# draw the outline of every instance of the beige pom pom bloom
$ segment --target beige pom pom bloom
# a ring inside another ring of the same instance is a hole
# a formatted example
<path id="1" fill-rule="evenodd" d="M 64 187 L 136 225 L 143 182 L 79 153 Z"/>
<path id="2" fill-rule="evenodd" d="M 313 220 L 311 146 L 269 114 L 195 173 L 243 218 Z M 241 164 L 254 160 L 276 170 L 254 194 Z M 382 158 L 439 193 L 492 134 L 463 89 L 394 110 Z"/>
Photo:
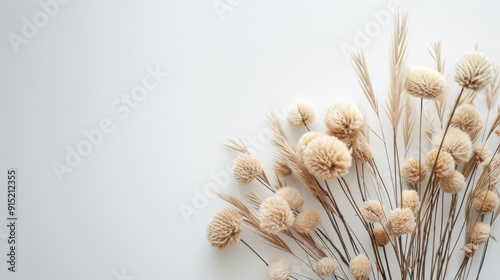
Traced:
<path id="1" fill-rule="evenodd" d="M 232 209 L 226 209 L 216 214 L 211 220 L 208 225 L 207 230 L 207 237 L 213 247 L 223 250 L 233 246 L 235 244 L 240 240 L 240 235 L 242 228 L 241 226 L 242 222 L 242 217 L 240 213 L 236 210 Z"/>
<path id="2" fill-rule="evenodd" d="M 438 149 L 432 149 L 427 155 L 427 164 L 428 168 L 432 171 L 434 166 L 434 173 L 437 177 L 445 177 L 450 175 L 455 171 L 454 167 L 455 163 L 453 158 L 451 154 L 447 152 L 443 151 L 439 151 L 439 157 L 436 163 L 436 159 L 438 154 Z"/>
<path id="3" fill-rule="evenodd" d="M 294 126 L 295 127 L 303 127 L 315 121 L 315 113 L 313 109 L 310 105 L 302 103 L 298 103 L 300 104 L 292 105 L 288 111 L 288 114 L 287 119 L 290 125 Z"/>
<path id="4" fill-rule="evenodd" d="M 463 174 L 458 171 L 455 170 L 451 175 L 444 177 L 441 178 L 439 182 L 439 186 L 442 191 L 448 193 L 454 194 L 460 192 L 463 188 L 465 183 L 465 179 L 463 175 Z"/>
<path id="5" fill-rule="evenodd" d="M 468 134 L 461 130 L 457 128 L 453 127 L 449 127 L 445 138 L 442 145 L 442 150 L 443 150 L 451 154 L 456 162 L 457 163 L 463 163 L 468 161 L 472 156 L 472 143 L 470 138 Z M 439 133 L 435 134 L 432 138 L 432 142 L 433 148 L 438 148 L 441 144 L 444 134 L 444 130 Z"/>
<path id="6" fill-rule="evenodd" d="M 371 270 L 371 266 L 370 262 L 366 256 L 359 254 L 361 255 L 358 255 L 350 261 L 349 268 L 351 272 L 354 276 L 356 280 L 365 280 L 369 279 L 370 274 Z"/>
<path id="7" fill-rule="evenodd" d="M 346 174 L 352 162 L 352 158 L 345 144 L 341 141 L 334 137 L 328 136 L 323 137 L 319 137 L 311 141 L 304 152 L 304 163 L 309 172 L 313 175 L 323 180 L 326 180 L 340 177 Z"/>
<path id="8" fill-rule="evenodd" d="M 290 207 L 292 211 L 295 211 L 302 207 L 304 200 L 301 194 L 294 188 L 288 186 L 278 189 L 275 193 L 276 195 L 281 197 L 286 200 Z"/>
<path id="9" fill-rule="evenodd" d="M 481 163 L 488 159 L 490 152 L 489 148 L 487 144 L 483 142 L 476 142 L 473 147 L 473 154 L 475 158 L 476 161 Z"/>
<path id="10" fill-rule="evenodd" d="M 426 67 L 412 67 L 408 72 L 405 85 L 405 88 L 408 93 L 416 97 L 420 98 L 431 99 L 435 99 L 439 97 L 444 94 L 447 85 L 445 80 L 441 73 L 434 69 Z"/>
<path id="11" fill-rule="evenodd" d="M 397 237 L 411 232 L 415 229 L 416 225 L 415 216 L 412 210 L 408 208 L 397 208 L 392 210 L 390 214 L 387 226 L 388 230 L 390 234 Z"/>
<path id="12" fill-rule="evenodd" d="M 303 158 L 304 152 L 309 143 L 313 140 L 319 137 L 325 137 L 326 135 L 322 133 L 318 132 L 308 132 L 304 134 L 303 134 L 299 140 L 297 146 L 297 155 L 301 161 Z"/>
<path id="13" fill-rule="evenodd" d="M 414 190 L 404 190 L 402 193 L 402 208 L 407 208 L 411 210 L 415 213 L 418 209 L 420 205 L 419 197 L 417 192 Z"/>
<path id="14" fill-rule="evenodd" d="M 361 133 L 364 127 L 364 121 L 361 113 L 357 107 L 352 104 L 348 102 L 342 101 L 336 101 L 330 105 L 326 112 L 325 117 L 325 124 L 328 129 L 329 134 L 338 138 L 342 140 L 353 139 L 357 137 L 357 135 Z"/>
<path id="15" fill-rule="evenodd" d="M 269 263 L 268 268 L 268 274 L 271 280 L 287 280 L 290 275 L 292 269 L 292 265 L 291 264 L 287 259 L 283 258 L 277 258 L 275 259 Z"/>
<path id="16" fill-rule="evenodd" d="M 317 274 L 322 277 L 328 277 L 332 275 L 339 267 L 339 265 L 335 259 L 328 257 L 324 257 L 319 260 L 316 264 L 314 269 Z"/>
<path id="17" fill-rule="evenodd" d="M 389 244 L 390 240 L 388 235 L 386 231 L 383 227 L 379 225 L 373 229 L 374 238 L 375 240 L 375 244 L 380 247 L 382 247 L 388 244 Z"/>
<path id="18" fill-rule="evenodd" d="M 478 247 L 479 246 L 475 243 L 468 243 L 468 244 L 462 247 L 461 250 L 463 250 L 466 256 L 470 258 L 470 257 L 474 256 L 477 251 Z"/>
<path id="19" fill-rule="evenodd" d="M 493 69 L 491 61 L 482 54 L 476 51 L 468 52 L 461 55 L 457 60 L 455 68 L 455 79 L 458 84 L 463 87 L 478 91 L 488 84 L 492 77 Z"/>
<path id="20" fill-rule="evenodd" d="M 261 165 L 255 157 L 251 155 L 241 155 L 236 158 L 233 163 L 233 167 L 232 168 L 235 179 L 239 182 L 243 184 L 248 184 L 259 175 L 261 174 L 263 170 Z"/>
<path id="21" fill-rule="evenodd" d="M 259 208 L 259 220 L 261 229 L 268 233 L 272 234 L 276 234 L 286 229 L 293 224 L 294 216 L 286 200 L 281 197 L 277 196 L 273 196 L 266 199 L 262 202 Z"/>
<path id="22" fill-rule="evenodd" d="M 451 121 L 451 125 L 460 129 L 464 131 L 469 134 L 470 138 L 473 139 L 476 137 L 482 126 L 482 121 L 480 112 L 471 104 L 465 104 L 458 106 L 455 112 Z"/>
<path id="23" fill-rule="evenodd" d="M 412 185 L 417 183 L 423 180 L 426 176 L 426 167 L 423 163 L 419 163 L 419 159 L 416 157 L 414 157 L 409 159 L 403 164 L 402 169 L 402 173 L 403 177 L 407 183 Z"/>
<path id="24" fill-rule="evenodd" d="M 296 216 L 295 219 L 293 227 L 299 232 L 302 233 L 308 233 L 312 232 L 317 228 L 320 223 L 320 216 L 316 211 L 312 210 L 306 210 Z"/>
<path id="25" fill-rule="evenodd" d="M 384 215 L 384 209 L 382 205 L 379 201 L 373 200 L 367 200 L 369 201 L 365 201 L 364 206 L 361 210 L 361 213 L 364 219 L 368 222 L 375 223 L 375 222 L 379 222 Z"/>
<path id="26" fill-rule="evenodd" d="M 471 231 L 470 235 L 472 243 L 481 244 L 487 241 L 487 239 L 491 237 L 491 238 L 495 240 L 494 236 L 491 233 L 491 229 L 489 224 L 481 223 L 483 222 L 477 222 Z"/>
<path id="27" fill-rule="evenodd" d="M 496 210 L 499 204 L 499 199 L 498 195 L 494 192 L 489 190 L 484 190 L 480 192 L 474 197 L 473 205 L 477 212 L 483 214 L 492 212 Z"/>

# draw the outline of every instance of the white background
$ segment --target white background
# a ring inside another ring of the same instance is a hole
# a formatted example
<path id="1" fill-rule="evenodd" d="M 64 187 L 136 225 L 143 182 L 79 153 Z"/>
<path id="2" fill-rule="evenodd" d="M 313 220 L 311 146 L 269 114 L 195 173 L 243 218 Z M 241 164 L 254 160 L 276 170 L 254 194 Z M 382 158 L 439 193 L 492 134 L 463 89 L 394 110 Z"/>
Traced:
<path id="1" fill-rule="evenodd" d="M 123 272 L 137 280 L 174 279 L 265 279 L 265 267 L 242 243 L 226 252 L 216 252 L 206 241 L 205 230 L 209 217 L 227 205 L 218 199 L 199 200 L 200 195 L 214 179 L 210 174 L 222 174 L 235 155 L 222 146 L 227 137 L 237 135 L 246 141 L 255 137 L 259 148 L 265 141 L 265 115 L 274 110 L 279 112 L 298 100 L 306 101 L 322 112 L 331 101 L 340 98 L 367 105 L 362 96 L 349 60 L 340 49 L 342 43 L 353 45 L 357 33 L 375 20 L 374 13 L 380 13 L 396 2 L 403 11 L 409 11 L 409 64 L 433 65 L 426 48 L 435 41 L 442 40 L 447 73 L 451 73 L 455 58 L 478 42 L 480 50 L 495 61 L 500 61 L 498 34 L 500 4 L 495 1 L 383 1 L 363 0 L 349 1 L 327 0 L 307 1 L 285 0 L 261 1 L 232 1 L 232 10 L 219 15 L 214 8 L 214 0 L 72 1 L 64 5 L 30 38 L 16 47 L 9 38 L 10 31 L 22 37 L 23 16 L 33 23 L 33 16 L 43 10 L 37 1 L 0 1 L 0 81 L 1 162 L 0 222 L 0 279 L 107 279 L 128 279 L 119 275 Z M 4 261 L 6 252 L 6 170 L 9 166 L 19 169 L 18 206 L 18 273 L 9 273 Z M 384 22 L 363 47 L 378 95 L 386 95 L 391 24 Z M 73 149 L 86 138 L 81 131 L 96 129 L 106 117 L 111 120 L 115 128 L 70 172 L 63 174 L 60 182 L 53 169 L 54 161 L 64 164 L 68 146 Z M 110 107 L 124 95 L 130 95 L 132 88 L 141 84 L 148 67 L 157 67 L 170 74 L 124 119 Z M 496 279 L 500 270 L 495 256 L 500 250 L 497 244 L 491 243 L 482 279 Z M 224 191 L 235 194 L 243 193 L 232 178 Z M 181 214 L 180 207 L 195 207 L 198 214 L 187 217 Z M 257 155 L 265 159 L 272 149 L 258 149 Z"/>

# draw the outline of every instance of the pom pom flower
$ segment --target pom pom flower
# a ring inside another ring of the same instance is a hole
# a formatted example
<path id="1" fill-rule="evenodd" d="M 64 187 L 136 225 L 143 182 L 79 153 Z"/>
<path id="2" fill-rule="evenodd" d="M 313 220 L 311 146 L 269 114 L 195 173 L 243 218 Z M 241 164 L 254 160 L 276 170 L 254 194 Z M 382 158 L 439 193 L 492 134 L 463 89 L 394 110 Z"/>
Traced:
<path id="1" fill-rule="evenodd" d="M 261 229 L 268 233 L 275 234 L 279 233 L 287 228 L 293 224 L 294 216 L 286 200 L 281 197 L 277 196 L 273 196 L 268 198 L 262 202 L 259 208 L 260 212 L 260 225 Z"/>
<path id="2" fill-rule="evenodd" d="M 331 276 L 334 272 L 336 270 L 339 268 L 339 264 L 333 259 L 329 257 L 326 257 L 321 259 L 316 263 L 315 267 L 315 271 L 319 276 L 323 277 L 327 277 Z"/>
<path id="3" fill-rule="evenodd" d="M 352 158 L 345 144 L 337 138 L 328 136 L 329 137 L 319 137 L 311 141 L 307 146 L 304 152 L 304 163 L 309 172 L 320 179 L 325 180 L 336 178 L 344 175 L 348 172 L 348 168 L 351 166 Z"/>
<path id="4" fill-rule="evenodd" d="M 312 232 L 317 228 L 320 223 L 320 217 L 318 213 L 316 211 L 312 210 L 306 210 L 296 216 L 295 219 L 293 227 L 299 232 L 302 233 L 308 233 Z"/>
<path id="5" fill-rule="evenodd" d="M 271 280 L 287 280 L 289 277 L 291 272 L 292 266 L 290 262 L 287 259 L 283 258 L 277 258 L 270 262 L 268 268 L 268 274 Z"/>
<path id="6" fill-rule="evenodd" d="M 235 244 L 240 240 L 240 235 L 242 228 L 241 226 L 242 222 L 242 217 L 240 213 L 236 210 L 230 209 L 226 209 L 216 214 L 209 223 L 207 229 L 207 236 L 209 241 L 213 247 L 223 250 L 233 246 Z"/>
<path id="7" fill-rule="evenodd" d="M 419 98 L 430 99 L 434 99 L 438 98 L 443 95 L 446 89 L 446 81 L 441 73 L 431 68 L 425 67 L 413 67 L 408 71 L 405 87 L 406 90 L 409 94 Z"/>
<path id="8" fill-rule="evenodd" d="M 352 104 L 348 102 L 340 101 L 336 101 L 330 105 L 326 112 L 325 117 L 325 125 L 327 126 L 329 134 L 336 137 L 345 142 L 349 143 L 355 138 L 363 131 L 364 125 L 364 121 L 360 111 L 357 107 Z"/>
<path id="9" fill-rule="evenodd" d="M 454 127 L 450 127 L 447 132 L 444 141 L 443 140 L 444 130 L 439 133 L 435 134 L 432 139 L 432 143 L 434 148 L 438 148 L 441 146 L 443 150 L 451 154 L 457 163 L 462 163 L 466 162 L 471 158 L 472 154 L 472 145 L 471 140 L 468 134 L 463 131 L 459 129 Z"/>
<path id="10" fill-rule="evenodd" d="M 287 118 L 289 123 L 289 124 L 295 127 L 301 127 L 306 126 L 311 123 L 315 121 L 315 115 L 314 111 L 312 107 L 308 105 L 303 103 L 299 103 L 290 107 Z"/>
<path id="11" fill-rule="evenodd" d="M 438 150 L 433 148 L 427 155 L 427 164 L 430 170 L 434 172 L 437 177 L 445 177 L 451 175 L 453 172 L 455 163 L 453 158 L 451 154 L 447 152 L 443 151 L 439 151 L 439 158 L 438 155 Z M 436 160 L 437 157 L 437 162 Z"/>
<path id="12" fill-rule="evenodd" d="M 351 272 L 354 276 L 356 280 L 365 280 L 369 278 L 370 273 L 371 269 L 371 265 L 370 262 L 366 256 L 360 254 L 351 260 L 349 264 L 349 268 Z"/>
<path id="13" fill-rule="evenodd" d="M 468 52 L 461 55 L 457 60 L 455 68 L 455 79 L 458 84 L 463 87 L 478 91 L 480 90 L 491 80 L 493 71 L 492 65 L 491 61 L 482 54 L 476 51 Z"/>
<path id="14" fill-rule="evenodd" d="M 397 237 L 411 232 L 415 229 L 416 225 L 415 216 L 412 210 L 408 208 L 396 208 L 395 210 L 391 211 L 388 222 L 387 226 L 390 234 Z"/>
<path id="15" fill-rule="evenodd" d="M 263 170 L 261 165 L 255 157 L 251 155 L 243 155 L 236 158 L 233 163 L 233 172 L 235 179 L 239 182 L 243 184 L 248 184 L 259 175 L 261 174 Z"/>
<path id="16" fill-rule="evenodd" d="M 498 196 L 495 192 L 488 190 L 484 190 L 480 192 L 474 197 L 473 205 L 477 212 L 481 213 L 483 214 L 492 212 L 497 209 L 497 208 L 499 204 L 499 200 Z"/>
<path id="17" fill-rule="evenodd" d="M 419 162 L 419 159 L 415 157 L 409 159 L 403 164 L 402 169 L 402 173 L 403 177 L 407 183 L 412 185 L 417 183 L 421 181 L 425 178 L 426 174 L 425 164 Z"/>
<path id="18" fill-rule="evenodd" d="M 379 222 L 384 215 L 384 209 L 382 205 L 379 201 L 373 200 L 367 200 L 369 201 L 365 201 L 364 207 L 361 209 L 361 213 L 364 219 L 367 221 L 372 223 Z"/>
<path id="19" fill-rule="evenodd" d="M 379 225 L 373 229 L 374 238 L 375 240 L 375 244 L 380 247 L 382 247 L 388 244 L 390 241 L 389 237 L 386 231 L 383 227 Z"/>
<path id="20" fill-rule="evenodd" d="M 274 193 L 285 200 L 286 200 L 290 207 L 292 211 L 298 210 L 303 205 L 304 201 L 304 200 L 299 192 L 294 188 L 286 186 L 279 189 Z"/>

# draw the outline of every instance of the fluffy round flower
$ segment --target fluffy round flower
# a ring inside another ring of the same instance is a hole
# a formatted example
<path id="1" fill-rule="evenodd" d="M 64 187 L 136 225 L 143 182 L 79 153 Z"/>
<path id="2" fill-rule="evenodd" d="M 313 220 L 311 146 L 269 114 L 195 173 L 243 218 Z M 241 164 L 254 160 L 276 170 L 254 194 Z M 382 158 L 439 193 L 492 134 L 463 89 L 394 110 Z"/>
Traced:
<path id="1" fill-rule="evenodd" d="M 441 178 L 439 182 L 439 186 L 442 191 L 448 193 L 454 194 L 461 191 L 463 188 L 465 183 L 465 179 L 462 173 L 458 171 L 455 170 L 451 175 L 444 177 Z"/>
<path id="2" fill-rule="evenodd" d="M 309 233 L 313 231 L 317 228 L 320 223 L 320 216 L 316 211 L 312 210 L 306 210 L 296 216 L 295 219 L 293 227 L 299 232 L 302 233 Z"/>
<path id="3" fill-rule="evenodd" d="M 292 105 L 288 111 L 288 115 L 287 117 L 289 124 L 295 127 L 302 127 L 314 122 L 315 118 L 315 113 L 313 109 L 310 105 L 302 103 L 298 103 L 300 104 Z"/>
<path id="4" fill-rule="evenodd" d="M 419 159 L 416 157 L 414 157 L 409 159 L 403 164 L 402 169 L 402 174 L 404 179 L 407 183 L 412 185 L 417 183 L 421 181 L 425 178 L 426 174 L 426 169 L 424 164 L 419 162 Z"/>
<path id="5" fill-rule="evenodd" d="M 388 222 L 387 227 L 390 234 L 397 237 L 402 235 L 408 233 L 412 232 L 416 226 L 415 216 L 412 210 L 408 208 L 397 208 L 391 211 Z"/>
<path id="6" fill-rule="evenodd" d="M 369 279 L 369 277 L 371 270 L 371 265 L 369 259 L 365 256 L 360 254 L 351 260 L 349 264 L 349 268 L 351 272 L 354 276 L 356 280 L 364 280 Z"/>
<path id="7" fill-rule="evenodd" d="M 486 143 L 480 142 L 476 142 L 473 147 L 473 156 L 474 156 L 476 161 L 481 163 L 485 161 L 489 156 L 490 152 L 489 148 Z"/>
<path id="8" fill-rule="evenodd" d="M 437 177 L 445 177 L 451 175 L 453 172 L 455 163 L 453 158 L 451 154 L 447 152 L 443 151 L 439 151 L 439 157 L 436 163 L 436 159 L 438 154 L 438 149 L 432 149 L 427 155 L 427 165 L 432 172 L 434 166 L 434 172 Z"/>
<path id="9" fill-rule="evenodd" d="M 375 244 L 380 247 L 382 247 L 386 245 L 390 242 L 389 237 L 386 231 L 383 227 L 379 225 L 373 229 L 374 238 L 375 240 Z"/>
<path id="10" fill-rule="evenodd" d="M 379 222 L 384 215 L 384 209 L 382 205 L 379 201 L 373 200 L 367 200 L 369 201 L 365 201 L 364 206 L 361 210 L 361 213 L 364 219 L 368 222 L 375 223 L 375 222 Z"/>
<path id="11" fill-rule="evenodd" d="M 482 121 L 480 112 L 471 104 L 463 104 L 458 107 L 455 112 L 451 121 L 451 125 L 452 125 L 468 133 L 471 138 L 475 138 L 482 126 Z"/>
<path id="12" fill-rule="evenodd" d="M 275 192 L 276 195 L 281 197 L 286 200 L 289 205 L 291 210 L 294 211 L 299 209 L 303 205 L 304 201 L 304 200 L 301 194 L 294 188 L 286 186 L 279 189 Z"/>
<path id="13" fill-rule="evenodd" d="M 335 137 L 319 137 L 311 141 L 307 146 L 304 152 L 304 163 L 309 172 L 320 179 L 325 180 L 336 178 L 345 175 L 348 171 L 349 167 L 351 166 L 352 158 L 345 144 Z"/>
<path id="14" fill-rule="evenodd" d="M 484 213 L 488 213 L 492 212 L 497 209 L 497 208 L 499 204 L 499 199 L 496 193 L 492 191 L 488 190 L 484 190 L 480 192 L 474 197 L 473 205 L 477 212 L 484 214 Z"/>
<path id="15" fill-rule="evenodd" d="M 491 229 L 489 224 L 481 223 L 483 222 L 477 222 L 471 231 L 470 235 L 472 243 L 481 244 L 487 241 L 487 239 L 491 237 Z"/>
<path id="16" fill-rule="evenodd" d="M 414 212 L 416 212 L 420 205 L 419 197 L 417 192 L 414 190 L 404 190 L 402 193 L 402 208 L 408 208 L 412 210 Z"/>
<path id="17" fill-rule="evenodd" d="M 457 163 L 463 163 L 468 161 L 472 156 L 472 143 L 470 138 L 468 134 L 461 130 L 457 128 L 453 127 L 449 127 L 442 145 L 442 150 L 443 150 L 451 154 Z M 432 142 L 433 148 L 438 148 L 441 144 L 444 134 L 444 130 L 439 133 L 435 134 L 432 138 Z"/>
<path id="18" fill-rule="evenodd" d="M 286 229 L 293 224 L 294 216 L 286 200 L 279 196 L 274 196 L 266 199 L 262 202 L 259 208 L 260 213 L 259 218 L 260 226 L 266 233 L 276 234 Z"/>
<path id="19" fill-rule="evenodd" d="M 337 261 L 332 258 L 328 257 L 324 257 L 319 260 L 316 264 L 314 269 L 317 274 L 322 277 L 327 277 L 331 276 L 334 272 L 336 270 L 339 268 L 339 263 L 338 265 Z"/>
<path id="20" fill-rule="evenodd" d="M 286 177 L 291 174 L 292 174 L 292 170 L 291 169 L 285 162 L 279 159 L 276 159 L 274 162 L 273 166 L 274 172 L 275 170 L 276 175 L 282 178 Z"/>
<path id="21" fill-rule="evenodd" d="M 441 73 L 434 69 L 426 67 L 412 67 L 408 72 L 405 85 L 405 88 L 408 93 L 418 98 L 433 99 L 437 98 L 444 94 L 447 85 L 445 80 Z"/>
<path id="22" fill-rule="evenodd" d="M 326 112 L 325 117 L 325 125 L 327 126 L 329 134 L 343 140 L 356 138 L 359 133 L 361 133 L 364 127 L 364 123 L 362 115 L 358 108 L 352 104 L 348 102 L 342 101 L 336 101 L 330 105 Z"/>
<path id="23" fill-rule="evenodd" d="M 468 243 L 468 244 L 462 247 L 461 250 L 463 250 L 466 256 L 470 258 L 470 257 L 474 256 L 477 251 L 478 247 L 479 246 L 475 243 Z"/>
<path id="24" fill-rule="evenodd" d="M 292 265 L 291 264 L 287 259 L 283 258 L 277 258 L 275 259 L 269 263 L 268 268 L 268 274 L 271 279 L 272 280 L 287 280 L 289 277 L 292 269 Z"/>
<path id="25" fill-rule="evenodd" d="M 303 160 L 303 158 L 304 152 L 309 143 L 313 140 L 319 137 L 322 137 L 327 136 L 322 133 L 318 132 L 308 132 L 304 134 L 303 134 L 299 140 L 297 146 L 297 154 L 299 158 L 299 159 Z"/>
<path id="26" fill-rule="evenodd" d="M 263 170 L 261 165 L 259 161 L 255 157 L 251 155 L 241 155 L 236 158 L 233 163 L 233 167 L 232 168 L 235 179 L 239 182 L 243 184 L 248 184 L 259 175 L 261 174 Z"/>
<path id="27" fill-rule="evenodd" d="M 242 217 L 240 213 L 236 210 L 232 209 L 226 209 L 216 214 L 211 220 L 208 225 L 207 230 L 207 237 L 212 246 L 221 250 L 231 247 L 240 240 L 240 235 L 242 228 L 241 226 L 242 222 Z"/>
<path id="28" fill-rule="evenodd" d="M 455 79 L 458 84 L 463 87 L 471 89 L 477 91 L 481 90 L 492 78 L 493 69 L 491 61 L 482 54 L 476 51 L 468 52 L 461 55 L 457 60 L 455 70 Z"/>

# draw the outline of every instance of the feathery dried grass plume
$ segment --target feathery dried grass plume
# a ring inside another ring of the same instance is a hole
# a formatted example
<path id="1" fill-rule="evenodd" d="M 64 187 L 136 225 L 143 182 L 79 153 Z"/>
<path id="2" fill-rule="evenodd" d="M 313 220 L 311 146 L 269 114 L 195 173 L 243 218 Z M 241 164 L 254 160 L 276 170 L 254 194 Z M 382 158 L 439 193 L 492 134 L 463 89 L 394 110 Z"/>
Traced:
<path id="1" fill-rule="evenodd" d="M 356 280 L 364 280 L 369 279 L 370 274 L 371 270 L 371 265 L 369 259 L 364 255 L 359 254 L 349 262 L 349 268 Z"/>
<path id="2" fill-rule="evenodd" d="M 260 228 L 266 232 L 272 234 L 276 234 L 286 229 L 293 224 L 294 216 L 287 201 L 281 197 L 277 196 L 273 196 L 268 198 L 263 201 L 259 208 L 260 213 L 259 214 Z"/>
<path id="3" fill-rule="evenodd" d="M 360 135 L 357 140 L 353 142 L 351 155 L 353 159 L 357 163 L 361 164 L 369 162 L 374 158 L 374 152 L 372 148 L 368 142 L 365 138 L 367 137 Z"/>
<path id="4" fill-rule="evenodd" d="M 276 195 L 283 198 L 285 200 L 286 200 L 290 207 L 292 211 L 295 211 L 302 207 L 304 200 L 302 196 L 298 191 L 298 190 L 292 187 L 287 186 L 281 188 L 275 192 Z"/>
<path id="5" fill-rule="evenodd" d="M 383 227 L 379 225 L 373 229 L 373 233 L 375 241 L 375 244 L 380 247 L 382 247 L 388 244 L 389 244 L 390 241 L 389 236 L 386 231 Z"/>
<path id="6" fill-rule="evenodd" d="M 405 162 L 402 167 L 402 174 L 404 179 L 408 184 L 412 185 L 417 183 L 423 180 L 426 176 L 426 168 L 424 164 L 419 162 L 419 159 L 416 157 L 412 157 Z"/>
<path id="7" fill-rule="evenodd" d="M 447 193 L 454 194 L 459 192 L 463 189 L 465 182 L 465 178 L 461 172 L 455 170 L 451 175 L 444 177 L 441 178 L 439 182 L 439 186 L 442 191 Z"/>
<path id="8" fill-rule="evenodd" d="M 327 136 L 322 133 L 318 132 L 308 132 L 304 134 L 300 137 L 300 138 L 297 145 L 297 155 L 300 160 L 304 160 L 303 159 L 304 152 L 309 143 L 313 140 L 319 137 L 322 137 Z"/>
<path id="9" fill-rule="evenodd" d="M 408 208 L 415 212 L 417 211 L 420 205 L 420 202 L 418 193 L 414 190 L 404 190 L 402 193 L 402 202 L 401 204 L 402 208 Z"/>
<path id="10" fill-rule="evenodd" d="M 438 177 L 446 177 L 452 174 L 455 169 L 454 168 L 455 163 L 453 158 L 451 154 L 447 152 L 443 151 L 438 151 L 438 149 L 432 149 L 427 155 L 427 164 L 430 170 L 434 169 L 434 174 Z M 437 156 L 439 152 L 439 157 Z M 438 159 L 436 162 L 436 157 Z"/>
<path id="11" fill-rule="evenodd" d="M 295 218 L 293 226 L 298 232 L 303 233 L 308 233 L 312 232 L 317 228 L 320 223 L 320 216 L 316 211 L 308 209 L 298 214 Z"/>
<path id="12" fill-rule="evenodd" d="M 337 138 L 329 136 L 319 137 L 311 141 L 307 146 L 304 152 L 304 163 L 309 172 L 315 176 L 323 180 L 327 180 L 340 177 L 346 174 L 352 163 L 352 158 L 345 144 Z"/>
<path id="13" fill-rule="evenodd" d="M 472 143 L 470 138 L 468 134 L 461 130 L 457 128 L 453 127 L 449 127 L 445 138 L 443 142 L 444 130 L 438 133 L 433 136 L 432 141 L 433 148 L 439 148 L 442 141 L 442 150 L 443 150 L 451 154 L 456 162 L 457 163 L 464 163 L 470 160 L 472 153 Z"/>
<path id="14" fill-rule="evenodd" d="M 263 170 L 261 165 L 259 161 L 255 157 L 251 155 L 241 155 L 236 158 L 233 163 L 233 167 L 232 168 L 235 179 L 239 182 L 243 184 L 248 184 L 254 179 L 261 174 Z"/>
<path id="15" fill-rule="evenodd" d="M 367 200 L 369 201 L 365 201 L 364 206 L 361 210 L 361 213 L 364 219 L 368 222 L 375 223 L 375 222 L 379 222 L 381 219 L 385 214 L 384 208 L 382 204 L 378 201 L 374 200 Z"/>
<path id="16" fill-rule="evenodd" d="M 416 226 L 416 220 L 415 215 L 411 209 L 407 208 L 397 208 L 392 210 L 389 217 L 387 227 L 390 234 L 397 237 L 411 232 L 415 230 Z"/>
<path id="17" fill-rule="evenodd" d="M 499 203 L 499 199 L 498 195 L 494 192 L 490 190 L 484 190 L 480 192 L 474 197 L 473 205 L 476 211 L 483 214 L 489 213 L 495 211 L 498 207 Z"/>
<path id="18" fill-rule="evenodd" d="M 472 242 L 476 244 L 481 244 L 487 241 L 489 237 L 493 237 L 491 233 L 491 229 L 489 224 L 481 223 L 483 222 L 479 222 L 477 223 L 476 223 L 471 231 L 470 236 Z"/>
<path id="19" fill-rule="evenodd" d="M 408 71 L 406 79 L 405 88 L 408 93 L 418 98 L 430 99 L 434 99 L 438 98 L 445 93 L 446 87 L 447 86 L 446 81 L 440 72 L 439 72 L 434 69 L 426 67 L 413 67 Z"/>
<path id="20" fill-rule="evenodd" d="M 493 67 L 491 61 L 487 58 L 481 53 L 476 51 L 468 52 L 461 55 L 457 60 L 455 68 L 455 79 L 458 84 L 463 87 L 478 91 L 487 85 L 491 79 L 493 74 Z"/>
<path id="21" fill-rule="evenodd" d="M 272 280 L 286 280 L 289 278 L 292 268 L 292 266 L 290 262 L 285 258 L 277 258 L 275 259 L 269 263 L 268 270 L 268 274 L 271 279 Z"/>
<path id="22" fill-rule="evenodd" d="M 480 112 L 471 104 L 462 104 L 456 109 L 452 119 L 451 120 L 451 125 L 460 129 L 464 131 L 469 134 L 470 138 L 473 139 L 476 137 L 482 126 L 482 121 Z"/>
<path id="23" fill-rule="evenodd" d="M 473 154 L 476 161 L 480 163 L 484 162 L 489 156 L 490 155 L 490 151 L 488 146 L 483 142 L 476 142 L 473 147 Z"/>
<path id="24" fill-rule="evenodd" d="M 310 105 L 302 103 L 298 103 L 298 104 L 291 106 L 288 112 L 287 121 L 288 119 L 289 124 L 295 127 L 303 127 L 308 125 L 315 121 L 315 113 L 313 109 Z"/>
<path id="25" fill-rule="evenodd" d="M 364 127 L 364 121 L 361 113 L 357 107 L 348 102 L 342 101 L 336 101 L 330 105 L 326 112 L 325 117 L 325 124 L 328 129 L 328 134 L 336 137 L 348 144 L 359 135 L 362 131 Z"/>
<path id="26" fill-rule="evenodd" d="M 231 247 L 235 244 L 240 240 L 240 235 L 242 228 L 242 217 L 240 213 L 236 210 L 232 209 L 227 209 L 221 211 L 215 215 L 209 223 L 207 229 L 207 236 L 212 246 L 220 250 L 224 250 Z"/>
<path id="27" fill-rule="evenodd" d="M 319 276 L 324 277 L 328 277 L 332 275 L 339 267 L 339 265 L 335 259 L 329 257 L 325 257 L 318 260 L 318 261 L 315 266 L 315 271 Z"/>
<path id="28" fill-rule="evenodd" d="M 463 250 L 466 256 L 469 257 L 469 258 L 474 256 L 478 249 L 478 244 L 474 243 L 469 243 L 467 244 L 460 249 Z"/>

